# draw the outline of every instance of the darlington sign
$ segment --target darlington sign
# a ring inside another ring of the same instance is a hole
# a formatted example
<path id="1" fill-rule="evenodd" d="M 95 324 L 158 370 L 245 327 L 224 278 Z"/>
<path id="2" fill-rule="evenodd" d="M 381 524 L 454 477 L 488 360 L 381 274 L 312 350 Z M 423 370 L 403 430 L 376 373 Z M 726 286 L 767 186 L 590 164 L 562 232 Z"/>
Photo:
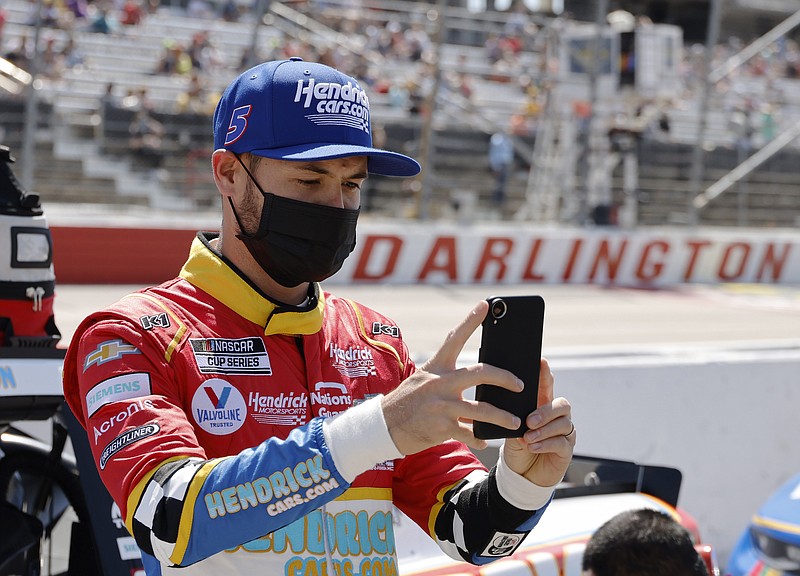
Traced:
<path id="1" fill-rule="evenodd" d="M 488 228 L 470 227 L 447 229 L 433 225 L 412 225 L 394 230 L 371 223 L 360 226 L 358 245 L 342 269 L 330 282 L 347 283 L 379 282 L 386 283 L 462 283 L 466 284 L 497 283 L 592 284 L 661 287 L 683 283 L 752 282 L 776 284 L 800 283 L 800 233 L 774 233 L 717 231 L 706 229 L 648 229 L 640 231 L 561 229 L 539 229 L 533 224 Z"/>
<path id="2" fill-rule="evenodd" d="M 340 271 L 329 283 L 462 284 L 508 284 L 531 283 L 554 284 L 594 284 L 639 287 L 665 287 L 686 283 L 748 282 L 774 284 L 800 284 L 800 231 L 696 228 L 644 228 L 635 230 L 563 228 L 552 228 L 532 223 L 517 222 L 488 225 L 455 225 L 451 223 L 382 221 L 363 216 L 359 222 L 357 246 Z M 150 284 L 172 279 L 185 261 L 196 229 L 158 228 L 152 221 L 147 234 L 141 234 L 141 228 L 51 226 L 54 242 L 54 262 L 58 283 Z M 215 225 L 197 222 L 198 229 L 213 230 Z M 135 234 L 137 243 L 129 242 Z"/>

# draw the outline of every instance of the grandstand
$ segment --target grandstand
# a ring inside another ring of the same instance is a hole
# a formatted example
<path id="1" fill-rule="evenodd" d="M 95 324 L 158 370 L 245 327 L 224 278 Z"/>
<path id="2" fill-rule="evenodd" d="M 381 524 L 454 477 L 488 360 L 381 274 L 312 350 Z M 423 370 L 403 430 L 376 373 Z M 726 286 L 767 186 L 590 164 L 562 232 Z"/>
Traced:
<path id="1" fill-rule="evenodd" d="M 34 187 L 46 202 L 128 204 L 180 210 L 202 209 L 218 201 L 210 174 L 211 112 L 183 109 L 192 75 L 157 72 L 170 45 L 189 46 L 198 35 L 205 35 L 214 56 L 201 75 L 205 97 L 210 101 L 242 68 L 254 46 L 257 59 L 280 57 L 290 50 L 310 59 L 326 58 L 368 84 L 374 124 L 385 132 L 385 146 L 418 157 L 425 167 L 421 181 L 371 177 L 364 201 L 365 212 L 416 217 L 488 217 L 575 222 L 593 214 L 600 224 L 614 222 L 613 214 L 633 205 L 634 217 L 620 222 L 626 225 L 687 224 L 693 191 L 691 176 L 700 106 L 694 49 L 680 49 L 673 93 L 646 97 L 613 87 L 596 98 L 591 132 L 581 131 L 580 105 L 586 100 L 586 81 L 579 87 L 564 80 L 562 46 L 579 23 L 562 18 L 487 12 L 479 16 L 451 5 L 436 19 L 434 5 L 392 0 L 363 0 L 357 3 L 272 2 L 262 23 L 246 12 L 233 21 L 201 14 L 176 4 L 160 6 L 135 26 L 119 26 L 110 34 L 95 33 L 76 19 L 43 28 L 41 42 L 62 49 L 73 41 L 80 63 L 54 70 L 38 69 Z M 719 180 L 773 137 L 800 121 L 800 81 L 787 71 L 792 50 L 785 45 L 740 66 L 715 87 L 707 117 L 702 190 Z M 699 212 L 700 223 L 724 225 L 796 226 L 800 220 L 798 148 L 792 143 L 766 161 Z M 128 129 L 135 109 L 124 102 L 142 89 L 165 130 L 161 170 L 131 152 Z M 488 167 L 488 139 L 494 131 L 513 125 L 517 158 L 504 209 L 492 210 L 490 199 L 493 180 Z M 0 137 L 16 151 L 22 147 L 27 95 L 3 89 L 0 82 Z M 3 57 L 33 32 L 29 0 L 3 0 L 7 18 L 2 41 Z M 419 48 L 384 43 L 384 36 L 400 35 L 411 30 L 422 40 Z M 745 101 L 751 103 L 747 145 L 733 119 Z M 496 39 L 516 39 L 512 55 L 507 48 L 494 58 L 488 46 Z M 669 131 L 659 130 L 660 118 L 668 118 Z M 106 100 L 107 88 L 113 89 L 116 102 Z"/>

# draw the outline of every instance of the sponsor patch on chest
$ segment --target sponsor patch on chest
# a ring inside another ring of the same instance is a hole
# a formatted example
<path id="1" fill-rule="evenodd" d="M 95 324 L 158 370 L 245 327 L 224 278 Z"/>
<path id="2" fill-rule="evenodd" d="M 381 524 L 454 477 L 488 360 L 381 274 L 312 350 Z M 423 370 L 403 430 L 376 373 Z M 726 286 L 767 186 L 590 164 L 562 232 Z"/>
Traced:
<path id="1" fill-rule="evenodd" d="M 215 378 L 205 381 L 195 392 L 192 399 L 192 417 L 200 428 L 213 435 L 226 435 L 237 431 L 244 424 L 247 412 L 247 407 L 242 393 L 235 387 L 227 381 Z"/>
<path id="2" fill-rule="evenodd" d="M 329 356 L 333 367 L 343 375 L 349 378 L 372 376 L 376 375 L 376 369 L 372 351 L 369 347 L 355 346 L 349 346 L 345 349 L 335 343 L 331 343 Z"/>
<path id="3" fill-rule="evenodd" d="M 214 338 L 190 339 L 192 349 L 199 371 L 204 374 L 255 375 L 263 375 L 268 376 L 272 374 L 271 363 L 263 340 L 257 336 L 237 339 Z"/>

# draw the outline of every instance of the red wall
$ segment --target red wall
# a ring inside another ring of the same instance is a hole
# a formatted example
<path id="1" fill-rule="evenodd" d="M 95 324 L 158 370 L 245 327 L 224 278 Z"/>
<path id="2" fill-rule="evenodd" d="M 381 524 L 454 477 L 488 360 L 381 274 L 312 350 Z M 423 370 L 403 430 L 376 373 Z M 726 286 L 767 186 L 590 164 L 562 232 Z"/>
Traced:
<path id="1" fill-rule="evenodd" d="M 57 282 L 73 284 L 156 284 L 177 276 L 188 255 L 191 243 L 196 234 L 194 230 L 88 227 L 71 227 L 51 226 L 54 268 Z"/>

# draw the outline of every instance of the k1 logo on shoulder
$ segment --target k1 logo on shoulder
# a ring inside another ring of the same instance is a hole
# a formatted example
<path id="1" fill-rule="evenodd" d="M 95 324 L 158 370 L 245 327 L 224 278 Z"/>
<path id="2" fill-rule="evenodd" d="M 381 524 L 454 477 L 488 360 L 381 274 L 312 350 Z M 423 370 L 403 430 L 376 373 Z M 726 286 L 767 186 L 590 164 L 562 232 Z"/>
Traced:
<path id="1" fill-rule="evenodd" d="M 145 330 L 151 330 L 157 327 L 164 328 L 168 328 L 170 324 L 168 313 L 164 312 L 155 315 L 143 316 L 139 318 L 141 326 Z"/>
<path id="2" fill-rule="evenodd" d="M 212 338 L 202 339 L 190 339 L 192 349 L 199 371 L 206 374 L 272 375 L 270 360 L 263 340 L 257 336 L 237 339 Z"/>
<path id="3" fill-rule="evenodd" d="M 379 335 L 381 334 L 398 338 L 400 335 L 400 331 L 397 325 L 391 325 L 383 324 L 377 321 L 372 323 L 372 331 L 371 329 L 373 335 Z"/>

